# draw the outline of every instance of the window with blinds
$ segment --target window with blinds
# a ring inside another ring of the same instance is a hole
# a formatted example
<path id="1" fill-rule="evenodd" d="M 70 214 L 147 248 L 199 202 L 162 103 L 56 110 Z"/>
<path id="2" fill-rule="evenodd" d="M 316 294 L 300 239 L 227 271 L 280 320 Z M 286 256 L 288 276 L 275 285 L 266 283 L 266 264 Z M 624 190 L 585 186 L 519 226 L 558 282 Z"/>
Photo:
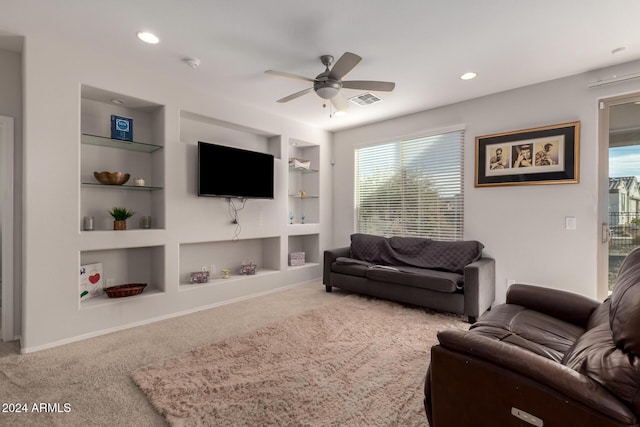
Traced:
<path id="1" fill-rule="evenodd" d="M 356 232 L 385 236 L 411 236 L 453 241 L 463 239 L 464 201 L 464 167 L 463 163 L 464 129 L 421 138 L 386 143 L 355 149 L 355 182 Z"/>

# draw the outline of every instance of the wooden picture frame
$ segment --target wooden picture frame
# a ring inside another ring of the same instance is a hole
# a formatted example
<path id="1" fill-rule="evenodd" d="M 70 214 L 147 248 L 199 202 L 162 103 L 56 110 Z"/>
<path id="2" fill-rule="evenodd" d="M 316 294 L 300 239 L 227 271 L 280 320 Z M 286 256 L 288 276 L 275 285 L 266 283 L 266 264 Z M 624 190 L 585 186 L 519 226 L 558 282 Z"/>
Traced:
<path id="1" fill-rule="evenodd" d="M 475 187 L 519 185 L 561 184 L 579 183 L 579 155 L 580 121 L 567 123 L 540 127 L 476 137 L 475 180 Z"/>

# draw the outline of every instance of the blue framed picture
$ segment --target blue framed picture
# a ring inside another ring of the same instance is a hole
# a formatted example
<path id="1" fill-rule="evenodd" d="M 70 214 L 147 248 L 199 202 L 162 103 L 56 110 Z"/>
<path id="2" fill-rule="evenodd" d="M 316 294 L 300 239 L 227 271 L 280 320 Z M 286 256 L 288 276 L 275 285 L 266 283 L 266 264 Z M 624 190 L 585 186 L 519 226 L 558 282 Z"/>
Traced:
<path id="1" fill-rule="evenodd" d="M 133 141 L 133 119 L 125 117 L 115 115 L 111 115 L 111 138 L 126 141 Z"/>

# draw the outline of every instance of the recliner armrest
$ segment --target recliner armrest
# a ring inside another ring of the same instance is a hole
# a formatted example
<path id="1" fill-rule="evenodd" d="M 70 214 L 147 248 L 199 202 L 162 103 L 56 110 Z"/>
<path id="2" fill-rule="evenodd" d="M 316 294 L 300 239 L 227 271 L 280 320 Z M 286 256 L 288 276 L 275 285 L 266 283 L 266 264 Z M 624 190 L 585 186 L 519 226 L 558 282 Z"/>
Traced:
<path id="1" fill-rule="evenodd" d="M 469 331 L 451 330 L 446 330 L 438 333 L 438 338 L 440 346 L 456 353 L 465 354 L 471 357 L 484 360 L 515 375 L 524 377 L 539 384 L 550 388 L 572 400 L 580 403 L 622 423 L 630 423 L 634 421 L 635 417 L 628 407 L 612 395 L 606 389 L 587 377 L 557 362 L 545 358 L 513 345 L 489 338 Z"/>
<path id="2" fill-rule="evenodd" d="M 506 303 L 518 305 L 543 313 L 555 318 L 586 328 L 590 317 L 593 312 L 601 303 L 593 299 L 577 294 L 561 290 L 530 285 L 520 284 L 514 284 L 509 287 L 506 298 Z"/>
<path id="3" fill-rule="evenodd" d="M 335 260 L 339 257 L 348 257 L 350 254 L 350 247 L 349 246 L 327 250 L 324 251 L 323 276 L 323 285 L 331 286 L 330 280 L 331 266 Z"/>

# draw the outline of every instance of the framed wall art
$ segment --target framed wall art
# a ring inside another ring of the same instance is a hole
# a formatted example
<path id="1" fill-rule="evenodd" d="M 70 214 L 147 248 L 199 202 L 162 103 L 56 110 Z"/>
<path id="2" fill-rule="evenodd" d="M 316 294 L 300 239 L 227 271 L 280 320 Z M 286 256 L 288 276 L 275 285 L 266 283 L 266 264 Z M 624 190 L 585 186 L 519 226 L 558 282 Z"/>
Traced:
<path id="1" fill-rule="evenodd" d="M 496 134 L 476 137 L 476 162 L 475 187 L 495 186 L 579 183 L 579 154 L 580 122 L 574 122 Z"/>

